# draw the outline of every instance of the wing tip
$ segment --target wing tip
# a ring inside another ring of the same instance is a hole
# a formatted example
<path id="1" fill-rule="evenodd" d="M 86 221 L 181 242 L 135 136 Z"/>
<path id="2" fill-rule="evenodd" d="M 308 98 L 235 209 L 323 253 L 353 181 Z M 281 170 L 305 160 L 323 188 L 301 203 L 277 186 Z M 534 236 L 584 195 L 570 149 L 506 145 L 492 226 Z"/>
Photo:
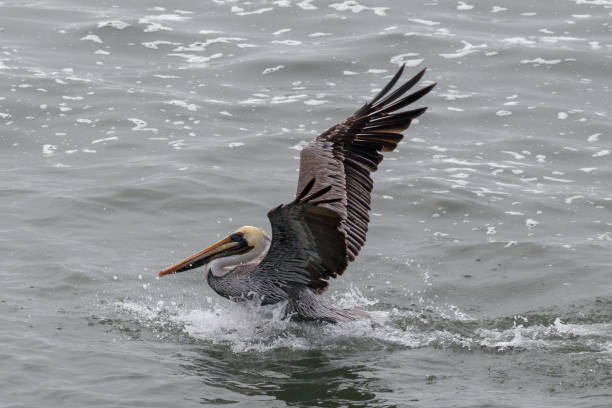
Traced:
<path id="1" fill-rule="evenodd" d="M 433 82 L 432 84 L 428 85 L 421 89 L 423 89 L 423 90 L 427 89 L 427 91 L 425 91 L 423 95 L 427 94 L 428 93 L 432 90 L 437 86 L 437 82 Z"/>

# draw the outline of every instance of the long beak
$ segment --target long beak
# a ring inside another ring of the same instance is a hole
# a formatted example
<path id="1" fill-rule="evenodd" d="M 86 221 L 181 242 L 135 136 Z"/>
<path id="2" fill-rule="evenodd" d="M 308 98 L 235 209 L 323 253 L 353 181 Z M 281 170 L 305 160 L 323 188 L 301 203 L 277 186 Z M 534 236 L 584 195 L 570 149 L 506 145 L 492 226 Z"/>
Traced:
<path id="1" fill-rule="evenodd" d="M 198 267 L 206 263 L 215 255 L 237 246 L 238 242 L 233 242 L 230 237 L 228 237 L 196 253 L 173 265 L 157 273 L 159 277 L 169 274 L 181 272 Z"/>

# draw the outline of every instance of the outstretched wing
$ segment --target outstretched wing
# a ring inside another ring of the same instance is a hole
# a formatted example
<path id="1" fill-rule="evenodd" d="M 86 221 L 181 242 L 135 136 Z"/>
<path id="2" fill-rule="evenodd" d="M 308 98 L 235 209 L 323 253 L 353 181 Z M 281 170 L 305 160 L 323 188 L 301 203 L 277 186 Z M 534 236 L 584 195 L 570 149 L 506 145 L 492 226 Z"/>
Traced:
<path id="1" fill-rule="evenodd" d="M 382 152 L 393 151 L 403 137 L 402 132 L 409 127 L 411 121 L 425 112 L 427 108 L 423 107 L 412 110 L 396 112 L 418 100 L 433 89 L 434 83 L 406 96 L 406 92 L 416 85 L 425 73 L 424 69 L 395 90 L 391 91 L 405 69 L 403 65 L 387 85 L 369 102 L 344 121 L 327 130 L 305 146 L 301 153 L 300 171 L 297 192 L 302 191 L 311 179 L 316 179 L 315 189 L 325 186 L 332 186 L 326 197 L 337 200 L 322 205 L 336 212 L 341 219 L 339 229 L 345 236 L 346 253 L 349 261 L 354 260 L 365 242 L 369 221 L 370 199 L 373 183 L 370 173 L 376 170 L 383 157 Z M 336 276 L 344 271 L 346 263 L 325 276 Z"/>
<path id="2" fill-rule="evenodd" d="M 403 136 L 401 132 L 409 126 L 412 120 L 425 112 L 425 108 L 396 112 L 428 93 L 436 84 L 429 85 L 407 96 L 402 96 L 420 81 L 425 69 L 395 90 L 390 92 L 403 72 L 403 65 L 387 85 L 369 102 L 343 122 L 336 125 L 320 135 L 302 149 L 297 195 L 294 201 L 271 210 L 268 214 L 272 227 L 272 243 L 265 257 L 253 272 L 272 284 L 289 292 L 294 288 L 308 286 L 317 292 L 322 292 L 328 285 L 327 279 L 341 275 L 350 261 L 354 260 L 365 241 L 369 222 L 370 196 L 373 185 L 370 173 L 376 170 L 383 157 L 381 152 L 393 151 Z"/>
<path id="3" fill-rule="evenodd" d="M 348 263 L 345 242 L 345 233 L 341 228 L 342 218 L 338 213 L 324 206 L 335 202 L 339 199 L 329 199 L 326 194 L 331 190 L 331 185 L 309 194 L 315 184 L 315 179 L 311 179 L 293 202 L 276 207 L 268 213 L 272 228 L 272 242 L 267 254 L 253 273 L 288 291 L 297 286 L 308 286 L 317 292 L 323 291 L 328 285 L 326 280 L 337 275 L 337 271 L 343 271 Z"/>

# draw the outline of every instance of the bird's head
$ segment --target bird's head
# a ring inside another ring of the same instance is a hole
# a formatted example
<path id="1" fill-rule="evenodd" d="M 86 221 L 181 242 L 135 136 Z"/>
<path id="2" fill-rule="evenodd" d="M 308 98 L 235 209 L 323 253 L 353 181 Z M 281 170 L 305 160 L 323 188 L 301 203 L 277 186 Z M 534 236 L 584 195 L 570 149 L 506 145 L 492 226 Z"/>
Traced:
<path id="1" fill-rule="evenodd" d="M 163 270 L 159 272 L 159 276 L 181 272 L 200 267 L 210 262 L 215 259 L 219 258 L 246 254 L 256 248 L 262 248 L 262 242 L 269 239 L 263 230 L 259 228 L 250 226 L 244 226 L 239 228 L 227 237 L 208 247 Z"/>

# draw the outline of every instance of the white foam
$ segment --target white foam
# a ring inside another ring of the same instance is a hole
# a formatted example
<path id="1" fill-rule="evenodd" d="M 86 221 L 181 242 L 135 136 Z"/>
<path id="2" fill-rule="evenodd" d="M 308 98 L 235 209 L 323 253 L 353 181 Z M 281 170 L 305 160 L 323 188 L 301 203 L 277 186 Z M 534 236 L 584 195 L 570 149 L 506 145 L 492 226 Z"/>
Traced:
<path id="1" fill-rule="evenodd" d="M 509 9 L 503 7 L 497 6 L 493 6 L 491 10 L 492 13 L 496 13 L 506 11 Z"/>
<path id="2" fill-rule="evenodd" d="M 521 160 L 525 158 L 525 155 L 516 152 L 510 151 L 501 151 L 501 153 L 508 154 L 513 156 L 515 160 Z"/>
<path id="3" fill-rule="evenodd" d="M 283 65 L 276 65 L 278 66 L 270 67 L 269 67 L 263 70 L 262 73 L 264 75 L 278 71 L 286 67 Z"/>
<path id="4" fill-rule="evenodd" d="M 57 149 L 57 146 L 50 144 L 45 144 L 44 146 L 43 144 L 42 151 L 43 155 L 48 156 L 50 156 L 54 154 Z"/>
<path id="5" fill-rule="evenodd" d="M 541 38 L 540 36 L 540 41 L 548 43 L 555 44 L 561 41 L 583 41 L 586 39 L 582 38 L 567 36 L 542 36 Z"/>
<path id="6" fill-rule="evenodd" d="M 205 68 L 209 66 L 209 60 L 220 58 L 224 55 L 221 53 L 217 53 L 210 56 L 201 56 L 193 54 L 179 53 L 171 53 L 167 56 L 175 56 L 179 57 L 184 58 L 187 63 L 189 68 Z M 185 66 L 181 68 L 186 68 Z"/>
<path id="7" fill-rule="evenodd" d="M 301 41 L 293 40 L 287 39 L 289 40 L 274 40 L 269 43 L 275 44 L 279 44 L 284 45 L 295 46 L 300 45 L 303 43 Z"/>
<path id="8" fill-rule="evenodd" d="M 606 156 L 610 154 L 610 150 L 608 149 L 603 149 L 593 154 L 592 157 L 601 157 Z"/>
<path id="9" fill-rule="evenodd" d="M 531 63 L 535 65 L 536 66 L 544 64 L 545 65 L 553 65 L 557 64 L 561 62 L 561 59 L 555 59 L 547 60 L 538 57 L 538 58 L 533 59 L 529 60 L 525 59 L 520 61 L 521 64 L 526 64 Z"/>
<path id="10" fill-rule="evenodd" d="M 454 59 L 463 57 L 477 52 L 481 49 L 487 48 L 489 46 L 485 43 L 477 45 L 474 45 L 466 41 L 460 41 L 464 44 L 463 48 L 459 49 L 454 53 L 444 53 L 438 54 L 442 57 L 446 59 Z"/>
<path id="11" fill-rule="evenodd" d="M 114 136 L 111 137 L 103 138 L 95 140 L 92 141 L 91 144 L 96 144 L 108 141 L 112 141 L 119 140 L 118 137 Z"/>
<path id="12" fill-rule="evenodd" d="M 245 11 L 245 9 L 241 7 L 237 6 L 232 6 L 231 11 L 233 13 L 234 13 L 239 16 L 244 16 L 262 14 L 273 10 L 273 8 L 271 7 L 261 8 L 256 10 L 250 11 Z"/>
<path id="13" fill-rule="evenodd" d="M 155 40 L 157 41 L 146 42 L 142 42 L 142 45 L 148 48 L 155 49 L 159 49 L 159 45 L 181 45 L 179 44 L 181 43 L 162 40 Z"/>
<path id="14" fill-rule="evenodd" d="M 272 33 L 272 35 L 280 35 L 287 32 L 289 32 L 292 30 L 289 28 L 282 28 L 284 29 L 280 29 Z"/>
<path id="15" fill-rule="evenodd" d="M 183 22 L 191 19 L 191 17 L 175 14 L 161 14 L 157 15 L 151 15 L 145 16 L 139 19 L 139 24 L 148 24 L 160 22 L 164 21 L 164 22 L 168 21 Z"/>
<path id="16" fill-rule="evenodd" d="M 320 99 L 311 99 L 303 102 L 304 104 L 312 106 L 320 105 L 322 104 L 329 103 L 329 101 Z"/>
<path id="17" fill-rule="evenodd" d="M 336 292 L 331 296 L 332 301 L 336 307 L 343 308 L 362 308 L 374 305 L 378 303 L 378 299 L 370 299 L 363 295 L 363 294 L 357 287 L 351 286 L 347 291 L 342 293 Z"/>
<path id="18" fill-rule="evenodd" d="M 197 111 L 201 106 L 181 100 L 172 100 L 168 101 L 164 101 L 165 104 L 173 105 L 181 107 L 186 109 L 190 111 Z"/>
<path id="19" fill-rule="evenodd" d="M 318 8 L 311 3 L 315 0 L 304 0 L 302 1 L 297 3 L 296 5 L 300 8 L 304 10 L 315 10 Z"/>
<path id="20" fill-rule="evenodd" d="M 151 131 L 156 132 L 159 130 L 151 127 L 147 127 L 147 122 L 143 120 L 136 118 L 128 118 L 127 120 L 132 121 L 135 126 L 131 129 L 134 131 Z"/>
<path id="21" fill-rule="evenodd" d="M 562 322 L 560 318 L 556 318 L 553 324 L 555 330 L 560 333 L 566 333 L 575 335 L 580 336 L 610 336 L 612 333 L 612 323 L 584 324 L 566 324 Z"/>
<path id="22" fill-rule="evenodd" d="M 454 89 L 449 89 L 446 93 L 440 94 L 438 95 L 444 97 L 445 100 L 450 101 L 454 101 L 460 99 L 464 99 L 469 98 L 477 94 L 473 92 L 462 93 Z"/>
<path id="23" fill-rule="evenodd" d="M 434 26 L 439 25 L 442 23 L 434 21 L 423 19 L 410 19 L 408 20 L 418 24 L 422 24 L 428 26 Z"/>
<path id="24" fill-rule="evenodd" d="M 150 15 L 140 18 L 138 23 L 147 25 L 143 32 L 173 31 L 174 30 L 170 27 L 162 25 L 161 22 L 183 22 L 192 18 L 184 15 L 174 14 L 160 14 L 158 15 Z"/>
<path id="25" fill-rule="evenodd" d="M 507 45 L 516 45 L 530 47 L 534 47 L 536 46 L 536 42 L 523 37 L 512 37 L 510 38 L 506 38 L 501 40 L 501 42 Z"/>
<path id="26" fill-rule="evenodd" d="M 91 41 L 93 42 L 102 44 L 103 42 L 99 36 L 92 34 L 88 34 L 90 35 L 85 36 L 80 39 L 82 41 Z"/>
<path id="27" fill-rule="evenodd" d="M 522 324 L 515 324 L 512 328 L 500 330 L 494 329 L 478 329 L 477 334 L 481 337 L 479 341 L 481 345 L 495 348 L 501 351 L 510 348 L 533 349 L 553 349 L 570 345 L 587 344 L 591 347 L 595 346 L 605 351 L 606 342 L 592 341 L 592 337 L 603 337 L 609 339 L 612 332 L 612 323 L 580 324 L 564 324 L 558 316 L 551 325 L 542 325 L 525 326 L 529 319 L 519 317 L 515 320 L 523 320 Z"/>
<path id="28" fill-rule="evenodd" d="M 107 21 L 102 21 L 98 23 L 98 27 L 101 28 L 108 27 L 113 28 L 119 30 L 123 30 L 131 25 L 120 20 L 109 20 Z"/>
<path id="29" fill-rule="evenodd" d="M 199 34 L 219 34 L 224 33 L 223 31 L 207 29 L 203 29 L 198 31 Z"/>
<path id="30" fill-rule="evenodd" d="M 539 347 L 544 348 L 546 345 L 546 340 L 534 338 L 530 336 L 524 336 L 524 332 L 529 333 L 521 324 L 511 329 L 499 331 L 495 330 L 479 329 L 479 335 L 483 337 L 480 341 L 481 345 L 495 348 L 501 351 L 510 348 L 537 348 Z"/>
<path id="31" fill-rule="evenodd" d="M 180 78 L 180 76 L 172 75 L 154 74 L 153 77 L 156 77 L 162 79 L 176 79 Z"/>
<path id="32" fill-rule="evenodd" d="M 570 204 L 575 200 L 580 198 L 584 198 L 584 196 L 582 195 L 574 195 L 576 196 L 569 197 L 565 199 L 565 203 Z"/>
<path id="33" fill-rule="evenodd" d="M 339 11 L 350 11 L 354 13 L 359 13 L 363 11 L 371 11 L 375 14 L 379 16 L 386 16 L 386 11 L 390 9 L 387 7 L 370 7 L 359 4 L 356 0 L 347 0 L 341 3 L 332 3 L 329 7 L 333 8 Z"/>
<path id="34" fill-rule="evenodd" d="M 465 2 L 461 1 L 459 1 L 457 5 L 457 10 L 464 11 L 473 9 L 475 7 L 472 5 L 466 4 Z"/>
<path id="35" fill-rule="evenodd" d="M 543 176 L 542 178 L 546 180 L 558 182 L 563 183 L 569 183 L 573 182 L 573 180 L 558 178 L 547 176 Z"/>
<path id="36" fill-rule="evenodd" d="M 598 41 L 589 41 L 588 43 L 591 47 L 592 49 L 597 50 L 601 49 L 601 45 L 600 44 Z"/>
<path id="37" fill-rule="evenodd" d="M 592 143 L 596 142 L 600 140 L 600 135 L 601 137 L 602 133 L 597 133 L 590 135 L 587 139 L 588 142 Z"/>
<path id="38" fill-rule="evenodd" d="M 237 37 L 218 37 L 216 38 L 208 39 L 203 42 L 199 41 L 186 46 L 180 46 L 174 49 L 173 48 L 173 52 L 200 52 L 206 50 L 207 47 L 212 44 L 223 43 L 228 43 L 241 41 L 245 41 L 247 38 Z"/>
<path id="39" fill-rule="evenodd" d="M 595 5 L 612 6 L 612 0 L 573 0 L 576 4 L 580 5 L 584 4 L 589 5 Z"/>
<path id="40" fill-rule="evenodd" d="M 399 65 L 404 65 L 407 67 L 415 67 L 421 64 L 424 60 L 423 58 L 409 59 L 409 57 L 418 56 L 418 54 L 414 53 L 404 53 L 406 54 L 401 54 L 394 56 L 390 59 L 390 62 Z"/>

